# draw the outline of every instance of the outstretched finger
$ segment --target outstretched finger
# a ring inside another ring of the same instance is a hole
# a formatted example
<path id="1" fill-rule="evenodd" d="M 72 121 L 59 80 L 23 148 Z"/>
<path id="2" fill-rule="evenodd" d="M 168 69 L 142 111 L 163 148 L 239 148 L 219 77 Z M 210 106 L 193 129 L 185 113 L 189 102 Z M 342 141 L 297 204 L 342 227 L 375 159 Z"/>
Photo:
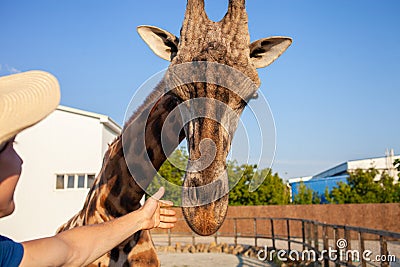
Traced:
<path id="1" fill-rule="evenodd" d="M 162 216 L 161 214 L 160 219 L 160 223 L 175 223 L 177 220 L 177 218 L 172 216 Z"/>
<path id="2" fill-rule="evenodd" d="M 174 227 L 176 225 L 173 223 L 168 223 L 160 222 L 160 225 L 159 223 L 158 228 L 165 229 L 170 229 Z"/>
<path id="3" fill-rule="evenodd" d="M 162 208 L 160 210 L 160 214 L 162 215 L 175 216 L 176 214 L 176 212 L 174 210 Z"/>
<path id="4" fill-rule="evenodd" d="M 174 204 L 172 201 L 164 200 L 159 200 L 161 205 L 161 207 L 172 207 Z"/>

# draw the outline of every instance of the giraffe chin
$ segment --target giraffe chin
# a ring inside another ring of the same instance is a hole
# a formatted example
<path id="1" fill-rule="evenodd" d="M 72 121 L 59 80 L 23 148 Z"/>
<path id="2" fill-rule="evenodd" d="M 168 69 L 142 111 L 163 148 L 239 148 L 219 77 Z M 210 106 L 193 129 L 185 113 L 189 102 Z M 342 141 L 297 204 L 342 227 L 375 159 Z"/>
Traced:
<path id="1" fill-rule="evenodd" d="M 227 213 L 228 205 L 228 194 L 221 198 L 211 203 L 200 206 L 190 207 L 182 207 L 183 214 L 186 221 L 191 229 L 197 234 L 203 236 L 208 236 L 216 233 L 223 223 L 225 219 Z"/>

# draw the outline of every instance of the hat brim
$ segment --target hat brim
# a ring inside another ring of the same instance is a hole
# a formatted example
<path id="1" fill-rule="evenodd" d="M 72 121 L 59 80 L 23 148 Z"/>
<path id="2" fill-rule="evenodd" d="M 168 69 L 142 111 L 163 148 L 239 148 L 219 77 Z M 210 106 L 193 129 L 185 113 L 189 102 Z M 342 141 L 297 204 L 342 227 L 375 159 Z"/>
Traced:
<path id="1" fill-rule="evenodd" d="M 56 78 L 49 73 L 42 71 L 29 71 L 26 72 L 0 77 L 0 144 L 6 141 L 19 133 L 25 129 L 37 123 L 43 119 L 56 109 L 60 100 L 60 93 L 59 84 Z"/>

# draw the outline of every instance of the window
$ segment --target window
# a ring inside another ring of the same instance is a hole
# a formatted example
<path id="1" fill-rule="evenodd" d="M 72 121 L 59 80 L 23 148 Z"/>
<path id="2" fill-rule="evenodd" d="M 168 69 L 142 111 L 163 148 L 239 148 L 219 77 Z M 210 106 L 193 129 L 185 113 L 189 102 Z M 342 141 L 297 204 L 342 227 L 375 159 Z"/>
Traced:
<path id="1" fill-rule="evenodd" d="M 85 179 L 85 175 L 78 175 L 78 188 L 86 188 L 84 187 Z"/>
<path id="2" fill-rule="evenodd" d="M 56 189 L 64 189 L 64 175 L 57 175 L 56 185 Z"/>
<path id="3" fill-rule="evenodd" d="M 87 188 L 91 188 L 93 186 L 95 179 L 95 175 L 88 175 L 88 177 Z"/>
<path id="4" fill-rule="evenodd" d="M 57 174 L 56 177 L 56 184 L 55 186 L 56 190 L 66 190 L 83 189 L 90 188 L 93 186 L 95 179 L 95 174 Z"/>
<path id="5" fill-rule="evenodd" d="M 75 176 L 73 175 L 68 175 L 68 181 L 67 188 L 74 188 L 75 180 Z"/>

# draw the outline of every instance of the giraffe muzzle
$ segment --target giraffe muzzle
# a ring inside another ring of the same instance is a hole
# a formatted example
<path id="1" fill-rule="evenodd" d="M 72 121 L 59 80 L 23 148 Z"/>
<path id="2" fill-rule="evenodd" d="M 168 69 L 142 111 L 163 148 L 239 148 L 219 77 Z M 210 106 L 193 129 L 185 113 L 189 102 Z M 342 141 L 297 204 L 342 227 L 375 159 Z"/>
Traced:
<path id="1" fill-rule="evenodd" d="M 182 191 L 182 208 L 185 219 L 193 231 L 200 235 L 211 235 L 219 229 L 225 218 L 227 212 L 229 191 L 228 176 L 224 167 L 223 170 L 215 173 L 211 173 L 207 169 L 199 172 L 187 172 L 185 178 Z M 204 184 L 200 182 L 209 180 L 215 178 L 211 182 Z"/>

